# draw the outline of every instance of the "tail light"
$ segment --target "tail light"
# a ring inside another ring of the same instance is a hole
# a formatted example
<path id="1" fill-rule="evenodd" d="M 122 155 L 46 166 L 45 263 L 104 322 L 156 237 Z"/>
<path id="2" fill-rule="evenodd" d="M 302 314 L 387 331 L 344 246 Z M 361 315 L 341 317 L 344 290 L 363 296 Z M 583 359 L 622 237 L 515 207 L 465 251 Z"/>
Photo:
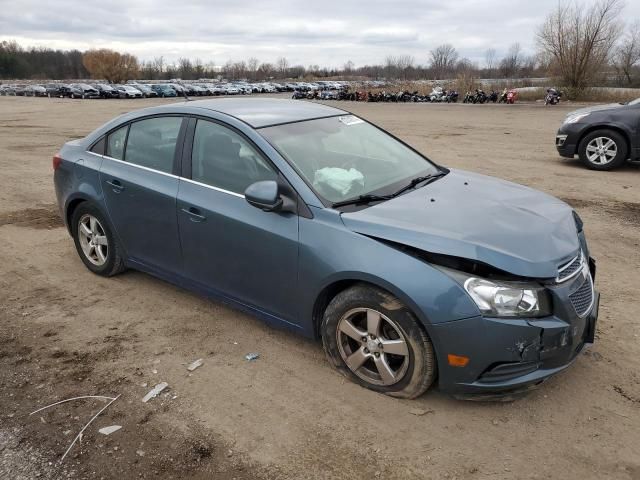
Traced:
<path id="1" fill-rule="evenodd" d="M 53 169 L 54 171 L 57 170 L 60 165 L 61 165 L 63 160 L 59 153 L 53 157 L 52 166 L 53 164 Z"/>

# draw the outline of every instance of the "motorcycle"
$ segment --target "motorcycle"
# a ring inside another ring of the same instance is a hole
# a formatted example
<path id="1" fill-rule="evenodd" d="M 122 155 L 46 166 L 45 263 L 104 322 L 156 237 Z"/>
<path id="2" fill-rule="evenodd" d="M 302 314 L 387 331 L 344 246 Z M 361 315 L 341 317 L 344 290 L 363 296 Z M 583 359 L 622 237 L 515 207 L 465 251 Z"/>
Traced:
<path id="1" fill-rule="evenodd" d="M 305 99 L 307 98 L 306 93 L 300 90 L 295 90 L 292 95 L 292 99 Z"/>
<path id="2" fill-rule="evenodd" d="M 431 102 L 439 102 L 443 101 L 444 92 L 442 88 L 438 86 L 433 88 L 431 93 L 429 94 L 429 98 Z"/>
<path id="3" fill-rule="evenodd" d="M 444 102 L 449 103 L 457 103 L 459 95 L 459 93 L 458 92 L 454 90 L 450 90 L 445 96 Z"/>
<path id="4" fill-rule="evenodd" d="M 506 103 L 509 104 L 514 104 L 517 100 L 518 96 L 518 92 L 516 89 L 512 89 L 508 91 L 506 99 Z"/>
<path id="5" fill-rule="evenodd" d="M 485 101 L 495 103 L 498 101 L 498 93 L 494 90 L 492 90 L 487 97 L 487 100 Z"/>
<path id="6" fill-rule="evenodd" d="M 549 88 L 545 97 L 545 105 L 555 105 L 559 103 L 562 95 L 559 91 L 554 88 Z"/>
<path id="7" fill-rule="evenodd" d="M 507 101 L 508 91 L 506 87 L 499 96 L 498 101 L 498 103 L 507 103 Z"/>

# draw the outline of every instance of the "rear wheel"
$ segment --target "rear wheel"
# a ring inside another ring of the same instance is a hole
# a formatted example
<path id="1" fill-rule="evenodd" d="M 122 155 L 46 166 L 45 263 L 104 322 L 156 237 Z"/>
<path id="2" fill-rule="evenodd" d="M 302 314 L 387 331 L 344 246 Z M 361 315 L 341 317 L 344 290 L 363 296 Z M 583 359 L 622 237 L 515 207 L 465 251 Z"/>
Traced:
<path id="1" fill-rule="evenodd" d="M 123 271 L 125 268 L 122 250 L 115 238 L 106 219 L 98 209 L 89 203 L 82 203 L 73 212 L 71 224 L 74 241 L 79 256 L 88 269 L 101 276 L 112 276 Z"/>
<path id="2" fill-rule="evenodd" d="M 322 336 L 324 348 L 330 363 L 341 373 L 356 383 L 375 391 L 399 398 L 415 398 L 425 392 L 435 379 L 436 369 L 434 350 L 430 340 L 413 315 L 397 298 L 378 288 L 362 284 L 350 288 L 338 294 L 330 303 L 325 312 L 322 324 Z"/>
<path id="3" fill-rule="evenodd" d="M 603 129 L 594 131 L 586 135 L 580 142 L 578 150 L 579 158 L 588 168 L 596 170 L 610 170 L 623 164 L 627 157 L 627 144 L 623 136 L 616 131 Z"/>

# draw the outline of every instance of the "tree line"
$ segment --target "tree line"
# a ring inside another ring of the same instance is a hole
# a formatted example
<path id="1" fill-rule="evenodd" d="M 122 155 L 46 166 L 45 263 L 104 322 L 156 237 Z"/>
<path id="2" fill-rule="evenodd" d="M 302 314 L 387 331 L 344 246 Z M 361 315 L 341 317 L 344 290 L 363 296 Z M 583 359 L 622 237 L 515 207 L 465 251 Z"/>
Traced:
<path id="1" fill-rule="evenodd" d="M 118 83 L 137 78 L 160 80 L 179 78 L 186 80 L 222 77 L 232 80 L 243 79 L 254 81 L 295 78 L 322 78 L 335 77 L 369 79 L 397 79 L 401 80 L 471 78 L 503 78 L 507 79 L 552 76 L 557 79 L 558 84 L 571 90 L 571 96 L 577 96 L 589 86 L 600 85 L 640 86 L 640 21 L 636 21 L 625 25 L 622 20 L 623 0 L 600 0 L 587 9 L 575 1 L 562 3 L 548 15 L 536 34 L 537 54 L 526 56 L 518 42 L 511 45 L 500 59 L 495 48 L 486 49 L 482 64 L 460 56 L 454 45 L 447 43 L 435 47 L 425 55 L 425 63 L 421 64 L 411 55 L 387 56 L 382 63 L 358 66 L 348 59 L 340 68 L 323 67 L 319 65 L 292 65 L 286 57 L 280 57 L 274 62 L 262 62 L 254 57 L 244 60 L 229 60 L 221 66 L 198 59 L 180 58 L 175 62 L 168 62 L 162 55 L 150 60 L 139 61 L 135 56 L 106 49 L 91 50 L 84 52 L 76 50 L 63 51 L 44 48 L 23 48 L 15 42 L 7 41 L 0 42 L 0 78 L 59 79 L 96 78 Z"/>

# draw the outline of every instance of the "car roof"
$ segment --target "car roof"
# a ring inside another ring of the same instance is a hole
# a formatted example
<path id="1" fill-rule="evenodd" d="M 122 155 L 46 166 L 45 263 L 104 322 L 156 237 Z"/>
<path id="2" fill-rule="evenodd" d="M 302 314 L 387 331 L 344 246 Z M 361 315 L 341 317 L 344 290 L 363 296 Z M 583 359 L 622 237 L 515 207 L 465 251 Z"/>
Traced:
<path id="1" fill-rule="evenodd" d="M 210 110 L 226 114 L 236 118 L 255 128 L 333 116 L 347 114 L 348 112 L 319 103 L 269 98 L 227 98 L 223 99 L 212 99 L 193 101 L 188 101 L 188 106 Z M 175 108 L 185 107 L 185 103 L 174 104 Z"/>

